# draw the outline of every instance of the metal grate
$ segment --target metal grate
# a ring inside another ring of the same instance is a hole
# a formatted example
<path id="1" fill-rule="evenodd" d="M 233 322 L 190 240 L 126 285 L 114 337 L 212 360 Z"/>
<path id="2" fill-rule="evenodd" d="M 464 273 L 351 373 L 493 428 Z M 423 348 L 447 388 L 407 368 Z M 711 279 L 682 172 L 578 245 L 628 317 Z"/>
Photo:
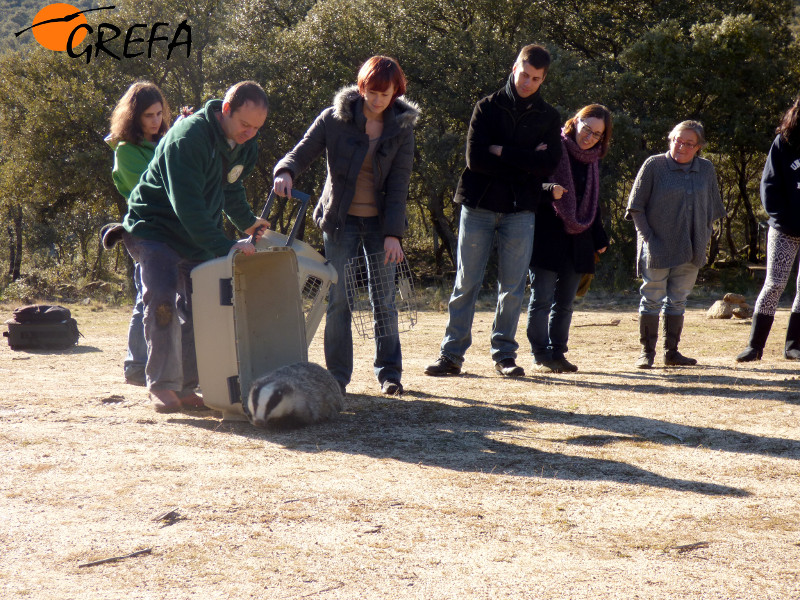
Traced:
<path id="1" fill-rule="evenodd" d="M 301 294 L 304 314 L 307 316 L 317 303 L 324 300 L 321 296 L 320 292 L 322 291 L 323 281 L 319 278 L 311 275 L 306 278 Z"/>
<path id="2" fill-rule="evenodd" d="M 384 264 L 386 253 L 380 252 L 375 254 L 355 256 L 345 266 L 344 272 L 346 291 L 354 325 L 359 336 L 366 339 L 379 339 L 410 330 L 417 324 L 417 305 L 412 276 L 406 260 L 398 264 L 392 263 Z"/>

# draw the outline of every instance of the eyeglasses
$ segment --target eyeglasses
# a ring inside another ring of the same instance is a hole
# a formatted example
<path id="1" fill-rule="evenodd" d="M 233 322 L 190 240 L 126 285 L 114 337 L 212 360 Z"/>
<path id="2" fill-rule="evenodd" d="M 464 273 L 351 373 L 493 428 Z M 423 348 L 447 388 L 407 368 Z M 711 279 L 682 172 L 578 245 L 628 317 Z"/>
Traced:
<path id="1" fill-rule="evenodd" d="M 700 145 L 697 143 L 688 142 L 678 139 L 680 138 L 676 138 L 672 140 L 674 145 L 678 148 L 684 147 L 689 150 L 693 150 Z"/>
<path id="2" fill-rule="evenodd" d="M 596 141 L 599 141 L 603 138 L 604 132 L 597 132 L 591 129 L 584 119 L 578 119 L 579 126 L 579 130 L 582 130 L 584 134 L 587 134 Z"/>

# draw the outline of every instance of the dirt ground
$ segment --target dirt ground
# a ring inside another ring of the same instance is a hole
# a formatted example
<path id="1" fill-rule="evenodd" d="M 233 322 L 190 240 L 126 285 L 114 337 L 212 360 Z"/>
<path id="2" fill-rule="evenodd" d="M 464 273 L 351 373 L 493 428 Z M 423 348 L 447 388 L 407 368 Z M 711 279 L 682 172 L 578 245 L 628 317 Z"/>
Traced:
<path id="1" fill-rule="evenodd" d="M 124 384 L 121 374 L 129 309 L 87 305 L 70 306 L 85 337 L 69 352 L 12 352 L 4 342 L 0 348 L 0 598 L 73 599 L 382 598 L 623 599 L 800 599 L 800 366 L 781 357 L 788 310 L 780 310 L 762 362 L 740 365 L 732 359 L 745 346 L 750 321 L 709 321 L 700 307 L 689 310 L 681 349 L 701 362 L 689 368 L 634 369 L 638 348 L 635 306 L 598 300 L 575 311 L 569 358 L 581 368 L 577 374 L 533 374 L 524 342 L 521 360 L 529 376 L 507 381 L 495 374 L 487 349 L 492 312 L 478 313 L 463 377 L 430 379 L 422 370 L 436 356 L 447 316 L 439 312 L 421 312 L 416 330 L 403 335 L 406 394 L 401 398 L 382 398 L 371 372 L 372 341 L 356 345 L 356 372 L 338 421 L 291 432 L 260 431 L 245 423 L 222 422 L 217 413 L 155 414 L 144 389 Z M 322 363 L 320 334 L 310 349 L 311 359 Z M 137 552 L 141 553 L 109 564 L 81 565 Z M 525 340 L 523 319 L 517 340 Z"/>

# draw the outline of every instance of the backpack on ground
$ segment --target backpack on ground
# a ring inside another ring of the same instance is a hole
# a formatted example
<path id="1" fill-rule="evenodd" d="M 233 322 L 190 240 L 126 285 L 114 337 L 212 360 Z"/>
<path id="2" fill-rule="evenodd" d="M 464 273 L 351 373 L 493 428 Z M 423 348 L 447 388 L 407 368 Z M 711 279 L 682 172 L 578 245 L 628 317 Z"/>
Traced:
<path id="1" fill-rule="evenodd" d="M 41 305 L 28 305 L 14 310 L 12 318 L 5 321 L 9 331 L 3 332 L 3 336 L 7 338 L 11 350 L 32 349 L 65 349 L 77 344 L 80 336 L 76 320 L 72 318 L 69 309 L 61 306 Z"/>

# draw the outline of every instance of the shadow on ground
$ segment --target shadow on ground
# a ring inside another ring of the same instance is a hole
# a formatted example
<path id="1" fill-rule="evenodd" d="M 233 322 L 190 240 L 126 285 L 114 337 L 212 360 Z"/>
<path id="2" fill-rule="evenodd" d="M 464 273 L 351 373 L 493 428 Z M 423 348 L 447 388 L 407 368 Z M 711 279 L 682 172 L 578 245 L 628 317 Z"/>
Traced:
<path id="1" fill-rule="evenodd" d="M 463 398 L 448 398 L 461 406 L 446 403 L 418 392 L 412 392 L 399 399 L 386 399 L 360 395 L 349 395 L 346 410 L 336 422 L 290 431 L 258 430 L 247 423 L 214 421 L 206 419 L 174 419 L 179 422 L 226 434 L 234 434 L 279 444 L 288 449 L 305 452 L 329 451 L 361 455 L 459 471 L 579 481 L 606 481 L 671 489 L 708 495 L 749 496 L 748 490 L 704 481 L 670 478 L 624 462 L 542 450 L 536 447 L 562 443 L 579 446 L 597 446 L 623 442 L 649 442 L 667 445 L 680 444 L 696 447 L 700 438 L 706 447 L 712 440 L 720 445 L 715 449 L 731 451 L 757 451 L 763 454 L 800 457 L 800 443 L 703 428 L 684 428 L 668 422 L 627 416 L 582 415 L 530 405 L 498 406 Z M 584 427 L 594 430 L 590 435 L 558 440 L 530 432 L 531 423 L 558 423 Z M 596 430 L 610 431 L 617 435 L 596 435 Z"/>

